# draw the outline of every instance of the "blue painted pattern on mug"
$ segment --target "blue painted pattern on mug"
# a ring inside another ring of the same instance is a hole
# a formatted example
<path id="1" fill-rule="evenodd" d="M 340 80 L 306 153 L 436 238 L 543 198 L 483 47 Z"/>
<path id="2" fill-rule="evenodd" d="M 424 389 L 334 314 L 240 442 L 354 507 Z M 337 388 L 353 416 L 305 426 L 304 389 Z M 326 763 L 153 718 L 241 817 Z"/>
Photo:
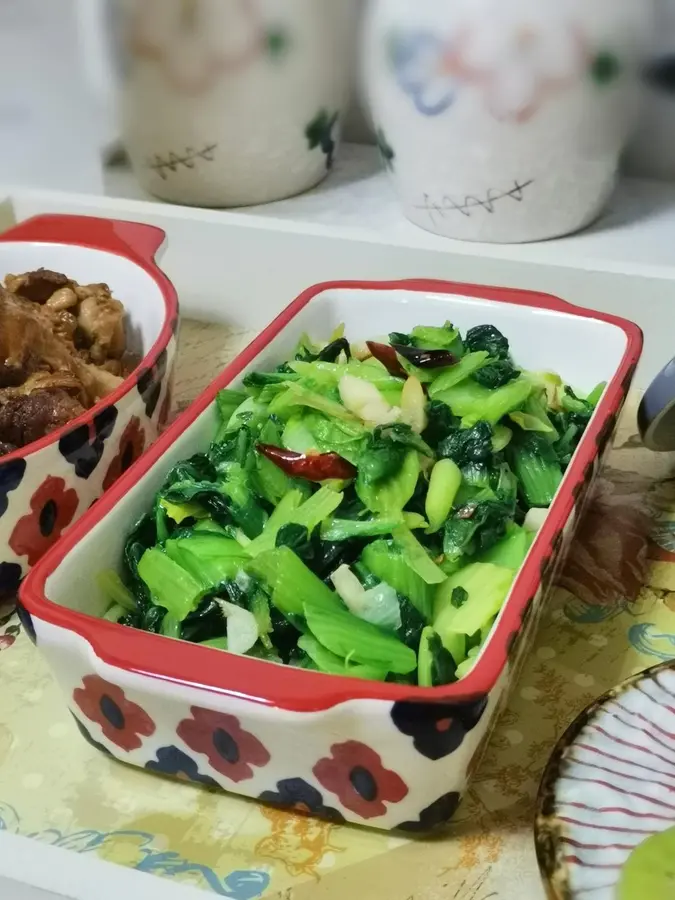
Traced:
<path id="1" fill-rule="evenodd" d="M 449 69 L 446 58 L 446 47 L 442 41 L 431 33 L 394 34 L 389 40 L 389 58 L 398 83 L 402 90 L 411 97 L 417 110 L 424 115 L 430 117 L 438 116 L 445 112 L 454 102 L 456 94 L 456 85 L 454 76 Z"/>

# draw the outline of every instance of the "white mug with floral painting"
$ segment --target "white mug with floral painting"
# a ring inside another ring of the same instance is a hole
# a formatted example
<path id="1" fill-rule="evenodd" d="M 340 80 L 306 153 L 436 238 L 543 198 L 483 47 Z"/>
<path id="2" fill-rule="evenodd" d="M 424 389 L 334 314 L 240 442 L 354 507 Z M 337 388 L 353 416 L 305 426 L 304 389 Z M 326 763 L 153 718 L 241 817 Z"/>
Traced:
<path id="1" fill-rule="evenodd" d="M 353 0 L 337 3 L 332 0 L 163 0 L 122 0 L 125 15 L 124 42 L 126 62 L 121 104 L 124 140 L 136 174 L 143 187 L 163 199 L 185 204 L 220 207 L 264 203 L 302 192 L 317 184 L 333 166 L 349 87 L 348 55 Z"/>
<path id="2" fill-rule="evenodd" d="M 371 0 L 364 41 L 365 85 L 383 157 L 392 174 L 406 214 L 414 223 L 444 236 L 476 241 L 517 242 L 550 238 L 582 228 L 598 217 L 612 190 L 620 154 L 630 134 L 638 93 L 637 70 L 650 37 L 652 24 L 651 0 L 452 0 Z"/>
<path id="3" fill-rule="evenodd" d="M 657 0 L 657 26 L 653 45 L 643 72 L 644 90 L 644 102 L 637 129 L 626 154 L 626 170 L 632 175 L 674 181 L 675 177 L 675 0 Z"/>

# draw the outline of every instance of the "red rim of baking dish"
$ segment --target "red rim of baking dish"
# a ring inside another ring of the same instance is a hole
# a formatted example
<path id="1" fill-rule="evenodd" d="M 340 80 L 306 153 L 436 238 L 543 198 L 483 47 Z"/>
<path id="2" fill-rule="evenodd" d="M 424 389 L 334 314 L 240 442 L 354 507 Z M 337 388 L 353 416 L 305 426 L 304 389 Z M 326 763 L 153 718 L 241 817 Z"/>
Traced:
<path id="1" fill-rule="evenodd" d="M 429 280 L 385 282 L 331 282 L 312 286 L 289 305 L 220 375 L 131 468 L 57 543 L 29 574 L 20 591 L 21 600 L 31 615 L 48 623 L 74 632 L 87 640 L 100 660 L 114 667 L 169 682 L 180 683 L 297 712 L 321 711 L 351 700 L 418 701 L 460 703 L 485 695 L 492 689 L 505 667 L 513 638 L 540 583 L 542 563 L 549 558 L 555 538 L 572 511 L 575 501 L 575 487 L 583 482 L 589 465 L 598 455 L 597 441 L 621 407 L 642 348 L 642 334 L 638 326 L 624 319 L 576 307 L 553 296 L 507 288 L 497 288 Z M 468 674 L 457 683 L 432 688 L 368 681 L 316 672 L 225 653 L 180 640 L 169 644 L 168 638 L 119 625 L 52 603 L 45 595 L 46 579 L 61 565 L 69 551 L 141 480 L 214 400 L 218 391 L 228 386 L 294 318 L 315 297 L 331 290 L 406 291 L 457 295 L 570 314 L 607 323 L 622 330 L 628 342 L 617 372 L 610 382 L 565 477 L 564 484 L 535 540 L 534 547 L 513 583 L 509 598 L 482 654 Z"/>
<path id="2" fill-rule="evenodd" d="M 128 259 L 149 274 L 161 291 L 165 309 L 164 320 L 157 339 L 138 365 L 120 386 L 82 414 L 40 439 L 0 457 L 0 465 L 31 455 L 59 442 L 64 435 L 84 424 L 89 424 L 100 411 L 115 404 L 137 386 L 139 373 L 154 366 L 162 351 L 167 348 L 177 325 L 179 304 L 175 288 L 155 262 L 155 256 L 167 236 L 162 229 L 144 224 L 91 217 L 53 214 L 37 216 L 22 222 L 0 235 L 0 243 L 37 243 L 81 247 L 105 252 Z"/>

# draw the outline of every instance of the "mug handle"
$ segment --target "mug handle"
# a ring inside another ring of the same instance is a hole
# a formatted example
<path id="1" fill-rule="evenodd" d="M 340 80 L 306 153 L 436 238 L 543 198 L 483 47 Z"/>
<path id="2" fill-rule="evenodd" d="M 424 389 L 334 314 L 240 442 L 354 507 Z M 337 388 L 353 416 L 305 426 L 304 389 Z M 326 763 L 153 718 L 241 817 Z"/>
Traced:
<path id="1" fill-rule="evenodd" d="M 643 442 L 648 449 L 659 452 L 675 451 L 675 358 L 665 366 L 652 382 L 643 397 L 638 410 L 638 427 Z"/>
<path id="2" fill-rule="evenodd" d="M 0 237 L 1 242 L 49 242 L 83 246 L 114 253 L 127 258 L 152 265 L 158 250 L 164 242 L 166 235 L 162 229 L 146 224 L 104 218 L 70 215 L 48 214 L 34 217 L 21 222 L 3 233 Z"/>

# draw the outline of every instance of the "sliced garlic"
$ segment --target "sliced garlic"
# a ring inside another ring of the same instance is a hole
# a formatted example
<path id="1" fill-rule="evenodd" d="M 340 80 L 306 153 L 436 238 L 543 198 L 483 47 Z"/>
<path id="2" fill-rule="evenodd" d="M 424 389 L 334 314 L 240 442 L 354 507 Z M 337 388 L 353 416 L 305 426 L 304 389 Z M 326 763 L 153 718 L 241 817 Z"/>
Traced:
<path id="1" fill-rule="evenodd" d="M 372 354 L 365 341 L 360 343 L 354 343 L 350 345 L 351 354 L 353 358 L 359 361 L 364 361 L 367 359 L 371 358 Z"/>
<path id="2" fill-rule="evenodd" d="M 383 396 L 373 384 L 357 377 L 347 374 L 340 379 L 339 386 L 340 397 L 345 407 L 366 423 L 373 426 L 391 424 L 399 420 L 401 415 L 400 409 L 387 403 Z"/>
<path id="3" fill-rule="evenodd" d="M 420 434 L 426 429 L 428 422 L 426 411 L 426 399 L 423 388 L 419 380 L 415 376 L 410 376 L 406 381 L 403 388 L 401 402 L 401 420 L 410 426 L 415 433 Z"/>

